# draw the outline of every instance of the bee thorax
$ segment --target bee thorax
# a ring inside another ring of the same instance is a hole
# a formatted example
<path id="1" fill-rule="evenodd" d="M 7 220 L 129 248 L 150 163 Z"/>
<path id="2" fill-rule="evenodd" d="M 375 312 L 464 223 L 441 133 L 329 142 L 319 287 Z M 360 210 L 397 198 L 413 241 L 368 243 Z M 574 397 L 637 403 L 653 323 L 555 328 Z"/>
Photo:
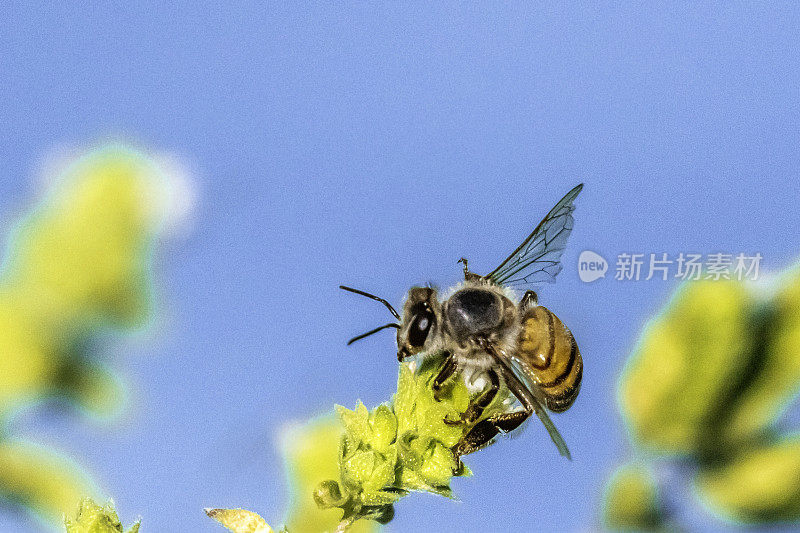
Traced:
<path id="1" fill-rule="evenodd" d="M 445 311 L 449 332 L 455 341 L 460 344 L 477 335 L 488 333 L 494 331 L 501 325 L 503 318 L 503 309 L 502 300 L 495 292 L 481 288 L 473 287 L 457 291 L 446 303 Z"/>

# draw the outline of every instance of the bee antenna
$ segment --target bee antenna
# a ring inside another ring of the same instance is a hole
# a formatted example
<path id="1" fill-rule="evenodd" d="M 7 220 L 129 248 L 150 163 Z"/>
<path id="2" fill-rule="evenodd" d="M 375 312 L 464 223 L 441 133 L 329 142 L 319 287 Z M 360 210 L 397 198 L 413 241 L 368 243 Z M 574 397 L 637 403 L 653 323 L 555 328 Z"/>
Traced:
<path id="1" fill-rule="evenodd" d="M 391 304 L 385 300 L 372 294 L 359 290 L 345 286 L 341 285 L 339 287 L 340 289 L 355 293 L 369 298 L 377 301 L 385 305 L 396 319 L 401 320 L 401 318 L 397 311 L 393 308 Z"/>
<path id="2" fill-rule="evenodd" d="M 347 343 L 347 345 L 350 345 L 356 341 L 360 340 L 377 332 L 387 328 L 393 328 L 400 329 L 400 324 L 394 323 L 389 323 L 384 325 L 350 339 Z"/>

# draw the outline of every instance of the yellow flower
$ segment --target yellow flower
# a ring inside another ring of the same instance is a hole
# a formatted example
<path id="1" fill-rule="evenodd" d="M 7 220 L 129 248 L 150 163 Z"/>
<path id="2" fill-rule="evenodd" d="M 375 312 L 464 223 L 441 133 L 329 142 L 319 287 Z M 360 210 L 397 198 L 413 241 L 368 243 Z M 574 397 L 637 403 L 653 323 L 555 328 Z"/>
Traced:
<path id="1" fill-rule="evenodd" d="M 154 208 L 164 185 L 157 170 L 146 156 L 120 146 L 109 146 L 89 153 L 60 177 L 39 205 L 22 218 L 10 235 L 0 278 L 0 423 L 4 427 L 17 410 L 43 397 L 56 396 L 74 401 L 94 416 L 109 417 L 117 413 L 123 401 L 123 388 L 115 375 L 91 357 L 85 348 L 94 336 L 112 329 L 141 329 L 152 318 L 151 258 L 163 214 Z M 4 434 L 0 439 L 0 493 L 25 504 L 50 521 L 59 521 L 64 512 L 72 510 L 81 496 L 97 493 L 93 483 L 76 467 L 53 452 Z"/>
<path id="2" fill-rule="evenodd" d="M 84 499 L 81 502 L 78 510 L 74 517 L 65 517 L 64 522 L 67 533 L 138 533 L 139 529 L 139 522 L 137 522 L 127 530 L 124 530 L 122 525 L 113 507 L 113 503 L 109 502 L 104 506 L 100 506 L 90 499 Z"/>
<path id="3" fill-rule="evenodd" d="M 774 424 L 800 391 L 800 267 L 786 272 L 771 291 L 736 281 L 703 281 L 686 284 L 678 291 L 664 311 L 648 324 L 620 379 L 619 404 L 635 444 L 652 456 L 681 455 L 692 469 L 696 494 L 712 511 L 729 518 L 747 522 L 799 521 L 800 513 L 800 433 L 782 434 Z M 647 512 L 622 512 L 624 498 L 615 497 L 606 500 L 606 516 L 653 517 Z M 610 482 L 609 494 L 622 494 L 623 485 L 619 476 Z"/>

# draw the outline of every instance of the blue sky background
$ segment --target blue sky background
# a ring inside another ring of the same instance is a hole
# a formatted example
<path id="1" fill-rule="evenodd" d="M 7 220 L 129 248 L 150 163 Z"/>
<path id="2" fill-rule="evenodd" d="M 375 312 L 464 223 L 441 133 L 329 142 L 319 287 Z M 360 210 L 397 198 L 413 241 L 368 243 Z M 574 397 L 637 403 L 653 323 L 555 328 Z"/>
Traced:
<path id="1" fill-rule="evenodd" d="M 340 282 L 376 292 L 399 304 L 409 285 L 430 281 L 446 287 L 459 279 L 458 257 L 467 256 L 474 271 L 487 272 L 509 253 L 558 199 L 577 182 L 586 182 L 559 282 L 540 291 L 540 298 L 574 331 L 585 361 L 584 387 L 574 408 L 554 418 L 573 451 L 574 462 L 563 461 L 539 426 L 468 459 L 476 477 L 454 482 L 461 503 L 421 494 L 402 501 L 389 531 L 582 531 L 595 528 L 602 483 L 629 450 L 614 399 L 615 379 L 644 321 L 665 302 L 676 281 L 580 283 L 575 266 L 580 250 L 592 249 L 612 261 L 619 252 L 761 252 L 766 270 L 782 269 L 798 255 L 800 138 L 799 8 L 795 4 L 670 7 L 557 4 L 537 8 L 516 4 L 481 9 L 446 3 L 437 5 L 300 7 L 292 3 L 210 3 L 175 1 L 53 6 L 37 11 L 24 2 L 4 2 L 0 14 L 0 203 L 4 221 L 34 199 L 36 164 L 54 145 L 91 143 L 112 136 L 181 155 L 194 169 L 199 198 L 188 237 L 168 242 L 157 257 L 162 319 L 151 338 L 112 344 L 107 360 L 129 379 L 132 403 L 123 422 L 112 427 L 67 414 L 33 410 L 17 420 L 15 431 L 81 459 L 114 497 L 125 522 L 142 515 L 146 531 L 221 530 L 201 513 L 204 506 L 249 507 L 278 524 L 285 508 L 286 488 L 277 442 L 282 426 L 360 398 L 369 406 L 387 399 L 396 385 L 393 335 L 377 335 L 347 349 L 345 339 L 385 320 L 385 309 L 336 290 Z M 678 504 L 687 524 L 710 530 L 718 526 L 687 500 Z M 35 523 L 0 509 L 0 531 L 37 531 Z"/>

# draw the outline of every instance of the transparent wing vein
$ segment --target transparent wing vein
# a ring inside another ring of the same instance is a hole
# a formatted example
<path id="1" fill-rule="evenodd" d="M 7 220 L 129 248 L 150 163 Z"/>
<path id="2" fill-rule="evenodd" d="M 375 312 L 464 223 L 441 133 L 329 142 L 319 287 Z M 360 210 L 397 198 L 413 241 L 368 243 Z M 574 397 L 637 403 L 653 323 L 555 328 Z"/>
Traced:
<path id="1" fill-rule="evenodd" d="M 487 277 L 497 283 L 509 286 L 533 285 L 553 281 L 562 268 L 560 260 L 573 227 L 574 221 L 572 214 L 575 208 L 573 203 L 582 188 L 582 184 L 574 188 L 562 198 L 521 245 Z"/>

